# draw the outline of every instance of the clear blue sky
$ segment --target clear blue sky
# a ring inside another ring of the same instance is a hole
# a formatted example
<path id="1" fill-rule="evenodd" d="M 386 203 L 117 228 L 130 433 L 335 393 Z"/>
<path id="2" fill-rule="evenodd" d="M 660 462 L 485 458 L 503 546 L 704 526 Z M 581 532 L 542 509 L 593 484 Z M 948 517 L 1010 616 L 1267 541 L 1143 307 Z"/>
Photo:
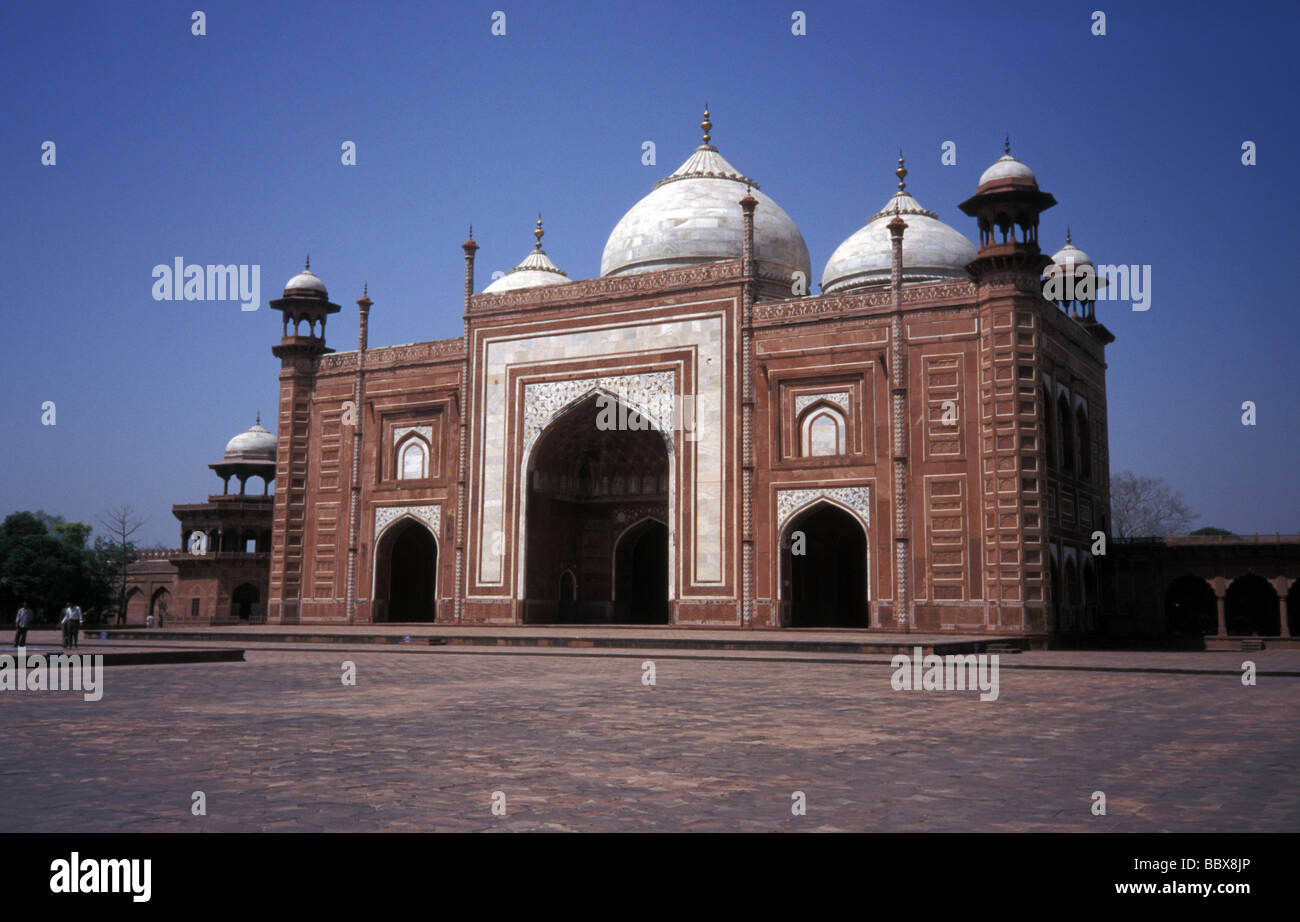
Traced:
<path id="1" fill-rule="evenodd" d="M 312 265 L 344 308 L 328 328 L 335 349 L 356 348 L 356 298 L 370 281 L 372 346 L 449 337 L 461 332 L 462 241 L 471 220 L 479 243 L 479 283 L 526 255 L 537 210 L 545 212 L 548 254 L 573 278 L 596 277 L 605 238 L 623 213 L 693 150 L 703 103 L 710 103 L 720 151 L 786 208 L 807 238 L 816 279 L 835 246 L 863 224 L 893 193 L 896 149 L 907 152 L 911 192 L 970 238 L 976 226 L 957 209 L 1010 132 L 1013 149 L 1061 204 L 1043 217 L 1043 244 L 1054 251 L 1071 225 L 1075 242 L 1100 263 L 1151 264 L 1154 292 L 1148 313 L 1102 302 L 1098 315 L 1118 337 L 1108 351 L 1111 468 L 1165 477 L 1207 524 L 1243 531 L 1300 531 L 1296 365 L 1300 320 L 1292 293 L 1277 286 L 1296 270 L 1296 6 L 1084 3 L 507 3 L 53 3 L 0 9 L 1 112 L 0 261 L 5 289 L 0 513 L 35 507 L 87 522 L 109 506 L 128 503 L 148 518 L 144 542 L 178 543 L 171 503 L 200 501 L 220 485 L 207 466 L 259 410 L 275 423 L 278 322 L 266 306 L 311 251 Z M 263 304 L 252 313 L 233 302 L 153 301 L 151 268 L 180 256 L 188 262 L 260 264 Z M 1258 143 L 1258 166 L 1240 165 L 1242 140 Z M 791 9 L 807 12 L 807 36 L 791 35 Z M 1107 11 L 1107 36 L 1091 35 L 1091 11 Z M 192 36 L 190 11 L 207 12 L 207 36 Z M 1241 426 L 1242 401 L 1258 404 L 1258 426 Z M 341 166 L 340 144 L 356 142 L 358 166 Z M 57 166 L 41 166 L 41 143 L 57 142 Z M 957 143 L 957 165 L 940 166 L 940 144 Z M 57 426 L 41 426 L 41 403 L 56 401 Z M 489 33 L 494 9 L 506 11 L 506 36 Z M 657 143 L 658 164 L 641 165 L 642 141 Z"/>

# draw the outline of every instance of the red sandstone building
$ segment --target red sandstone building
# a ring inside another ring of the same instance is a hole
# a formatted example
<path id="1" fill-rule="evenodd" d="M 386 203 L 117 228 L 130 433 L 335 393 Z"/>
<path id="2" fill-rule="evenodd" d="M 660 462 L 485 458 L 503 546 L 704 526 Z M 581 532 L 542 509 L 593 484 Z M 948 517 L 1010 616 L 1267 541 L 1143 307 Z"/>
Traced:
<path id="1" fill-rule="evenodd" d="M 1070 242 L 1050 259 L 1038 249 L 1038 216 L 1056 202 L 1009 150 L 984 172 L 962 210 L 977 221 L 979 248 L 911 196 L 900 157 L 897 192 L 826 262 L 819 295 L 807 294 L 812 269 L 804 239 L 785 212 L 711 145 L 706 112 L 704 144 L 620 219 L 605 246 L 600 278 L 572 282 L 543 251 L 540 217 L 533 251 L 516 267 L 475 294 L 475 241 L 466 240 L 463 337 L 373 350 L 366 341 L 371 299 L 359 299 L 359 350 L 338 353 L 326 345 L 326 319 L 341 310 L 308 265 L 271 305 L 283 315 L 278 437 L 257 425 L 233 439 L 214 468 L 226 487 L 203 504 L 176 505 L 183 548 L 150 554 L 133 566 L 127 617 L 133 623 L 323 623 L 430 622 L 445 624 L 597 623 L 762 628 L 834 626 L 893 631 L 1018 634 L 1033 642 L 1069 642 L 1101 631 L 1134 637 L 1269 636 L 1288 644 L 1300 625 L 1300 537 L 1144 540 L 1090 553 L 1097 534 L 1108 535 L 1109 479 L 1104 348 L 1112 339 L 1088 300 L 1046 301 L 1043 277 L 1087 275 L 1092 261 Z M 264 480 L 261 495 L 245 493 L 252 477 Z"/>
<path id="2" fill-rule="evenodd" d="M 365 339 L 371 300 L 360 298 L 360 349 L 337 353 L 326 345 L 326 321 L 340 309 L 308 267 L 270 305 L 283 316 L 273 527 L 266 615 L 270 623 L 652 623 L 744 628 L 833 625 L 893 630 L 1018 633 L 1038 637 L 1096 629 L 1101 593 L 1090 535 L 1106 529 L 1108 464 L 1104 346 L 1113 339 L 1087 308 L 1082 317 L 1044 299 L 1042 277 L 1053 261 L 1038 248 L 1039 214 L 1056 203 L 1025 165 L 1006 153 L 984 172 L 963 210 L 977 220 L 979 248 L 924 208 L 906 189 L 900 157 L 898 191 L 827 262 L 819 295 L 807 294 L 812 269 L 802 236 L 785 212 L 711 145 L 706 113 L 704 144 L 625 215 L 608 239 L 600 278 L 571 282 L 538 244 L 518 267 L 475 294 L 475 241 L 465 242 L 464 335 L 456 339 L 371 349 Z M 1083 264 L 1087 257 L 1069 246 L 1056 261 Z"/>

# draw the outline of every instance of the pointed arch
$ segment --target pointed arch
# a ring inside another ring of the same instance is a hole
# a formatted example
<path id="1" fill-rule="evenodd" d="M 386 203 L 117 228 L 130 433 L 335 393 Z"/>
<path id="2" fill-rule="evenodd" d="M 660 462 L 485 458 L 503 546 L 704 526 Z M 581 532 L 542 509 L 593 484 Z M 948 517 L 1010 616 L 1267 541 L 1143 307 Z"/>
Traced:
<path id="1" fill-rule="evenodd" d="M 798 421 L 800 456 L 807 457 L 842 455 L 847 453 L 847 420 L 842 409 L 827 400 L 818 400 L 802 411 Z"/>

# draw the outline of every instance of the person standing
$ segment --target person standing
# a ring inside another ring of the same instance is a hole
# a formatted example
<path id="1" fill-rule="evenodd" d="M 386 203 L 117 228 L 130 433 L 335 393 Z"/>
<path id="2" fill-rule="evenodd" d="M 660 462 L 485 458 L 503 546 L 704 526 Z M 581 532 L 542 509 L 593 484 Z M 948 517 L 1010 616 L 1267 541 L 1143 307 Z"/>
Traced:
<path id="1" fill-rule="evenodd" d="M 62 611 L 59 624 L 62 632 L 62 648 L 67 649 L 70 643 L 69 635 L 70 625 L 72 617 L 72 604 L 70 600 Z"/>
<path id="2" fill-rule="evenodd" d="M 15 621 L 16 628 L 15 639 L 14 643 L 15 647 L 25 647 L 28 630 L 32 620 L 32 612 L 27 606 L 26 600 L 24 601 L 17 613 Z"/>
<path id="3" fill-rule="evenodd" d="M 71 646 L 75 648 L 79 647 L 79 635 L 83 620 L 82 611 L 79 606 L 74 604 L 71 606 L 72 618 L 70 625 L 70 632 Z"/>

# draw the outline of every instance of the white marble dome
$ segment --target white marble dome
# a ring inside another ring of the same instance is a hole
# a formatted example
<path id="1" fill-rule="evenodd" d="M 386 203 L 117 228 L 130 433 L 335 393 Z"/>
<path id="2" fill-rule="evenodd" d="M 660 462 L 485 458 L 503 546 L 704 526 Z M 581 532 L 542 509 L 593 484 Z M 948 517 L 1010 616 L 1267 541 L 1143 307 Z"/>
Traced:
<path id="1" fill-rule="evenodd" d="M 1067 238 L 1067 245 L 1052 256 L 1054 266 L 1066 268 L 1071 267 L 1094 266 L 1093 261 L 1085 252 L 1074 246 Z"/>
<path id="2" fill-rule="evenodd" d="M 260 421 L 245 431 L 237 435 L 228 442 L 225 449 L 225 461 L 242 460 L 275 461 L 277 438 L 261 426 Z"/>
<path id="3" fill-rule="evenodd" d="M 773 199 L 758 190 L 758 186 L 731 166 L 707 140 L 674 173 L 657 183 L 653 190 L 626 213 L 609 236 L 602 255 L 601 276 L 627 275 L 741 257 L 743 242 L 743 212 L 739 203 L 747 191 L 758 201 L 754 220 L 755 254 L 760 274 L 790 279 L 797 270 L 810 278 L 810 261 L 807 246 L 795 223 Z"/>
<path id="4" fill-rule="evenodd" d="M 1002 182 L 1013 182 L 1019 185 L 1028 185 L 1037 188 L 1036 176 L 1028 166 L 1009 154 L 1010 143 L 1008 137 L 1004 144 L 1004 154 L 984 171 L 981 175 L 977 187 L 982 187 L 989 183 Z"/>
<path id="5" fill-rule="evenodd" d="M 499 293 L 543 286 L 565 284 L 571 281 L 564 272 L 554 265 L 542 248 L 541 242 L 544 234 L 540 212 L 534 232 L 536 241 L 534 250 L 518 265 L 491 283 L 484 289 L 483 293 Z"/>
<path id="6" fill-rule="evenodd" d="M 892 270 L 892 243 L 887 224 L 900 215 L 907 224 L 903 238 L 903 281 L 917 282 L 970 278 L 965 266 L 977 257 L 976 247 L 962 234 L 938 219 L 936 214 L 923 208 L 905 189 L 900 189 L 868 223 L 842 243 L 833 253 L 824 270 L 821 283 L 823 293 L 827 293 L 888 285 Z"/>
<path id="7" fill-rule="evenodd" d="M 322 280 L 310 271 L 310 260 L 308 256 L 304 270 L 293 277 L 287 282 L 284 288 L 284 297 L 296 296 L 300 297 L 305 296 L 317 297 L 328 300 L 326 287 Z"/>

